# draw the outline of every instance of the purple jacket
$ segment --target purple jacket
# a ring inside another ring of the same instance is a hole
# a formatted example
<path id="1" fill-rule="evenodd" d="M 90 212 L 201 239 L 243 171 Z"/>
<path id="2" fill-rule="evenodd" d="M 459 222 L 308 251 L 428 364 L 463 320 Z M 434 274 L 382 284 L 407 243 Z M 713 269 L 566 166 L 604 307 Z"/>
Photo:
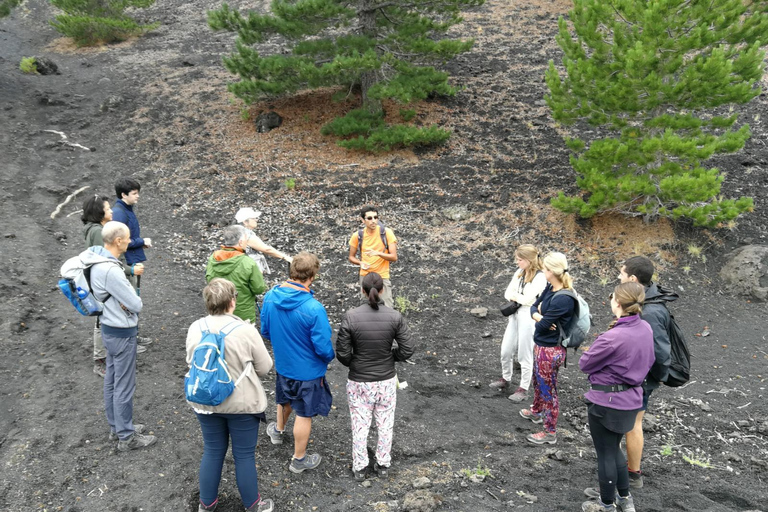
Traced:
<path id="1" fill-rule="evenodd" d="M 626 384 L 636 387 L 620 392 L 608 392 L 591 390 L 584 395 L 592 403 L 619 410 L 636 410 L 642 407 L 642 384 L 655 360 L 652 327 L 637 314 L 620 318 L 614 328 L 602 333 L 580 358 L 579 363 L 580 369 L 587 374 L 591 384 L 605 385 Z"/>

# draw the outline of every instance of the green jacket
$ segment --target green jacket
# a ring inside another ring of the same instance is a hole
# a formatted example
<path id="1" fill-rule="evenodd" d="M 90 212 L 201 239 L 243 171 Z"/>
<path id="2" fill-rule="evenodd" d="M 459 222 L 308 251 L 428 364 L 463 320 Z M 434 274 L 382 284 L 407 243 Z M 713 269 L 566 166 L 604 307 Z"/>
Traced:
<path id="1" fill-rule="evenodd" d="M 206 269 L 206 281 L 210 282 L 213 278 L 223 278 L 233 283 L 238 293 L 234 314 L 244 320 L 256 323 L 256 315 L 255 297 L 267 290 L 262 274 L 257 265 L 252 259 L 235 248 L 225 248 L 215 251 L 209 258 Z"/>

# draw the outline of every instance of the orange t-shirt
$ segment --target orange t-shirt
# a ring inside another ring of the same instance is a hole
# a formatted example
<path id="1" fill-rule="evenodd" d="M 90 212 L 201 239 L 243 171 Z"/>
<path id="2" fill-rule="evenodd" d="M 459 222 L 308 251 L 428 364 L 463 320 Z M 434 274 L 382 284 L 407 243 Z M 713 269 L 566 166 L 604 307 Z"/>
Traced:
<path id="1" fill-rule="evenodd" d="M 364 253 L 368 250 L 373 250 L 381 252 L 388 252 L 381 239 L 380 229 L 378 225 L 373 233 L 369 233 L 366 228 L 363 228 L 363 245 L 361 253 L 361 261 L 370 265 L 367 270 L 360 269 L 360 275 L 363 276 L 371 272 L 375 272 L 385 279 L 389 279 L 390 275 L 390 262 L 378 256 L 368 256 Z M 385 227 L 385 235 L 390 248 L 397 243 L 397 239 L 391 229 Z M 352 234 L 349 244 L 350 247 L 358 247 L 358 233 L 357 231 Z"/>

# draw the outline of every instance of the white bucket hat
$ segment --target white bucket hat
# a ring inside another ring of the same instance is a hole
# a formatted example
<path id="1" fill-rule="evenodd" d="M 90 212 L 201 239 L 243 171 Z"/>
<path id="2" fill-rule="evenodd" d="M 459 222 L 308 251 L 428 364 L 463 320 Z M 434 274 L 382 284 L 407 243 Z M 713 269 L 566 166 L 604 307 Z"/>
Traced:
<path id="1" fill-rule="evenodd" d="M 235 217 L 237 222 L 241 223 L 249 219 L 254 218 L 258 219 L 262 213 L 249 207 L 245 207 L 238 210 Z"/>

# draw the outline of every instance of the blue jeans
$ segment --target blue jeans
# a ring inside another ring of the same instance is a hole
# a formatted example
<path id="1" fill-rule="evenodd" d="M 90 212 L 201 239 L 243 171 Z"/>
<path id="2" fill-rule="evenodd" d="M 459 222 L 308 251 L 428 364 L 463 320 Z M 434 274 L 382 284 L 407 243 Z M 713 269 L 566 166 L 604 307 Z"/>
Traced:
<path id="1" fill-rule="evenodd" d="M 102 332 L 103 343 L 106 350 L 106 371 L 103 390 L 106 415 L 112 432 L 116 432 L 120 440 L 126 440 L 134 434 L 133 417 L 133 400 L 136 384 L 136 370 L 137 336 L 118 337 Z"/>
<path id="2" fill-rule="evenodd" d="M 204 442 L 204 449 L 200 467 L 199 482 L 200 500 L 203 505 L 209 506 L 217 500 L 219 486 L 224 459 L 227 452 L 230 438 L 232 442 L 232 452 L 235 463 L 235 469 L 237 484 L 243 504 L 247 509 L 259 499 L 257 475 L 255 460 L 255 448 L 258 440 L 259 420 L 257 416 L 250 414 L 215 414 L 197 414 Z"/>

